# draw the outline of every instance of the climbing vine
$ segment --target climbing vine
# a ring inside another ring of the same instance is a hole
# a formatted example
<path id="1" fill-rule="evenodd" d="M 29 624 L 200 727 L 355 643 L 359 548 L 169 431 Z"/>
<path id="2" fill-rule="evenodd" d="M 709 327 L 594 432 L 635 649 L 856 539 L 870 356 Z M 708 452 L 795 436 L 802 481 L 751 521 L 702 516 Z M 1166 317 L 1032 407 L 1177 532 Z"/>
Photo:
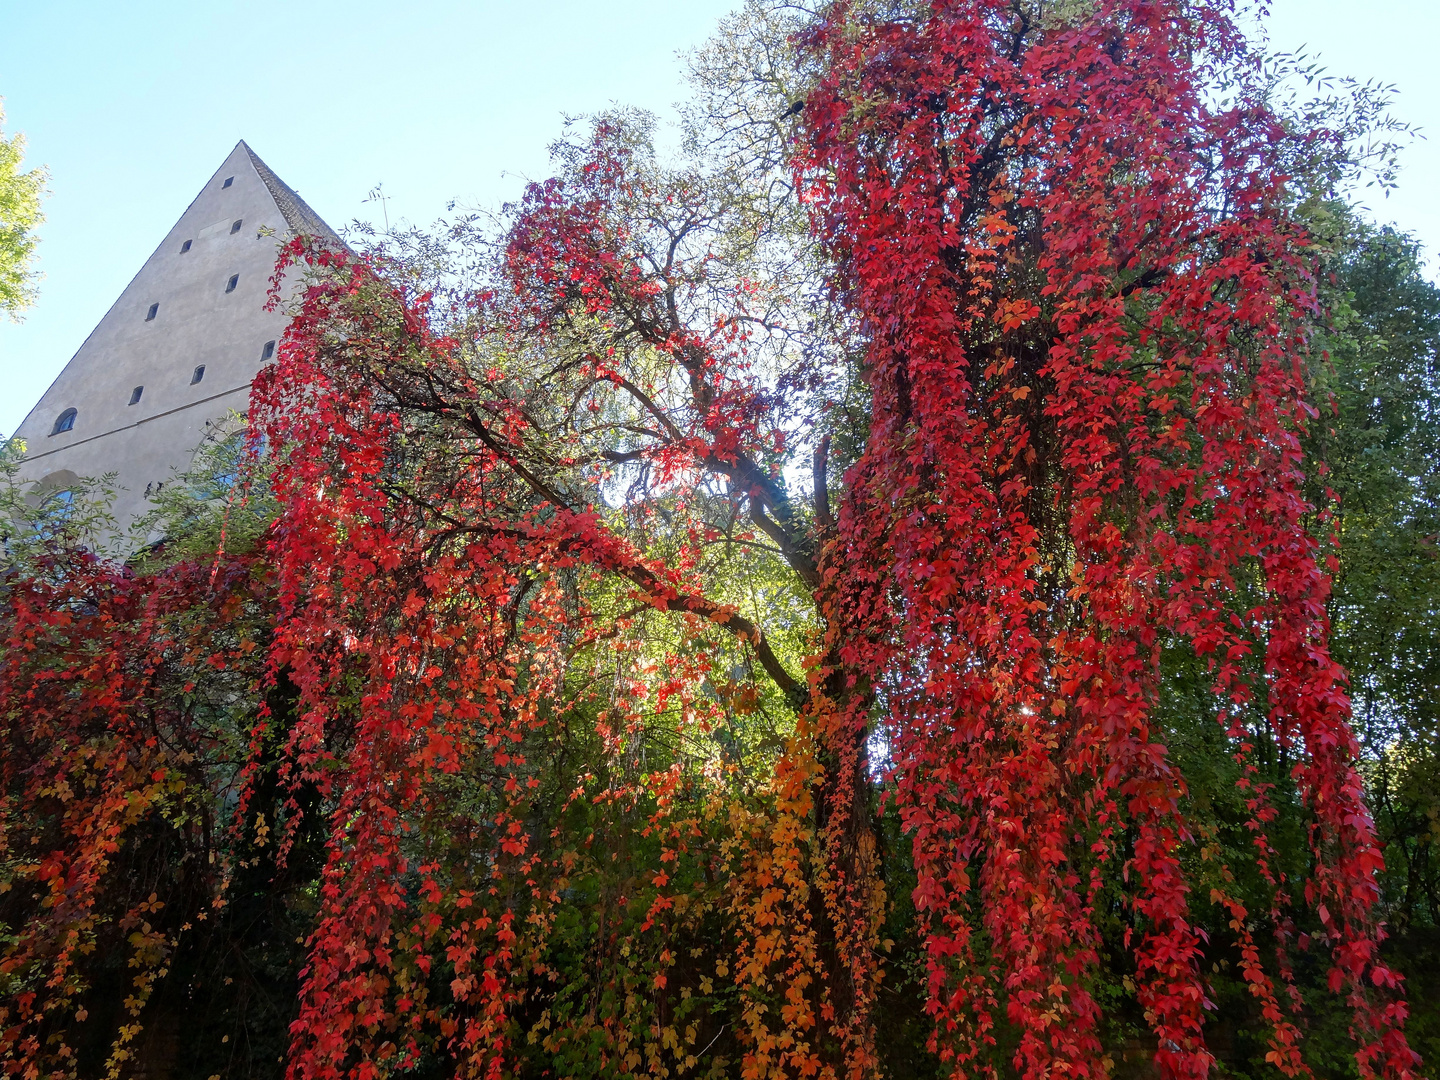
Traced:
<path id="1" fill-rule="evenodd" d="M 1099 3 L 1074 25 L 1023 5 L 943 3 L 908 18 L 882 19 L 863 6 L 837 5 L 811 37 L 827 65 L 807 110 L 814 137 L 808 160 L 817 222 L 847 268 L 847 296 L 870 328 L 871 436 L 850 476 L 836 546 L 827 553 L 836 648 L 858 676 L 889 686 L 885 726 L 894 793 L 912 840 L 937 1052 L 967 1072 L 1003 1013 L 1019 1033 L 1014 1065 L 1026 1075 L 1105 1073 L 1091 980 L 1100 958 L 1095 907 L 1107 877 L 1129 882 L 1124 944 L 1133 957 L 1137 995 L 1166 1075 L 1204 1076 L 1214 1061 L 1204 1042 L 1206 944 L 1181 852 L 1196 837 L 1180 806 L 1187 792 L 1154 721 L 1164 644 L 1184 640 L 1209 665 L 1213 712 L 1245 774 L 1255 858 L 1272 896 L 1269 912 L 1250 912 L 1221 884 L 1208 897 L 1228 914 L 1247 981 L 1270 1027 L 1270 1062 L 1287 1075 L 1301 1074 L 1299 1001 L 1289 986 L 1296 900 L 1317 912 L 1333 990 L 1349 995 L 1361 1075 L 1410 1073 L 1395 975 L 1377 956 L 1375 873 L 1382 861 L 1363 799 L 1342 674 L 1327 653 L 1325 550 L 1308 534 L 1299 439 L 1317 412 L 1305 399 L 1306 321 L 1314 306 L 1303 232 L 1289 222 L 1281 153 L 1287 136 L 1246 71 L 1253 62 L 1222 9 L 1154 3 Z M 1310 874 L 1302 884 L 1277 869 L 1265 828 L 1275 812 L 1251 762 L 1261 738 L 1295 755 L 1292 777 L 1309 808 Z M 1234 105 L 1213 110 L 1203 92 L 1217 71 L 1236 73 Z M 1263 963 L 1252 928 L 1257 914 L 1271 918 L 1276 956 Z M 853 746 L 864 733 L 852 725 L 831 734 Z"/>
<path id="2" fill-rule="evenodd" d="M 900 1074 L 898 1032 L 918 1028 L 932 1075 L 1110 1076 L 1123 1019 L 1163 1076 L 1207 1076 L 1219 964 L 1237 968 L 1270 1065 L 1289 1077 L 1314 1074 L 1305 1039 L 1318 991 L 1344 1004 L 1360 1076 L 1416 1077 L 1399 978 L 1380 957 L 1379 848 L 1364 800 L 1343 672 L 1328 654 L 1329 511 L 1308 501 L 1309 335 L 1322 311 L 1288 162 L 1331 136 L 1281 123 L 1256 58 L 1222 6 L 1119 0 L 1069 5 L 956 0 L 926 4 L 837 3 L 791 27 L 783 46 L 804 93 L 758 126 L 783 145 L 702 168 L 661 165 L 645 118 L 614 112 L 555 148 L 557 176 L 530 186 L 495 234 L 461 220 L 443 244 L 360 254 L 302 237 L 285 246 L 274 296 L 294 317 L 252 394 L 245 461 L 265 469 L 196 499 L 218 552 L 179 542 L 118 568 L 64 538 L 32 546 L 4 578 L 1 1049 L 9 1076 L 127 1075 L 162 1055 L 145 1017 L 198 999 L 210 956 L 266 957 L 288 988 L 278 1068 L 293 1079 L 427 1075 L 854 1077 Z M 1176 685 L 1197 670 L 1193 699 L 1238 784 L 1239 818 L 1203 814 L 1174 743 Z M 283 963 L 252 935 L 258 912 L 296 941 Z M 84 1026 L 107 999 L 106 1038 Z"/>

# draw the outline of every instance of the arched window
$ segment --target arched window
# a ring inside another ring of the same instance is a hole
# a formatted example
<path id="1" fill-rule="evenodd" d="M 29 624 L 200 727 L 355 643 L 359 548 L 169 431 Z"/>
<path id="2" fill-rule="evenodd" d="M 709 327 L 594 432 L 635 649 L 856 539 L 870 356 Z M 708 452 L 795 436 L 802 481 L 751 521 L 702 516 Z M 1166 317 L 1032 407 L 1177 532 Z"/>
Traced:
<path id="1" fill-rule="evenodd" d="M 73 489 L 79 482 L 79 478 L 73 471 L 63 470 L 44 476 L 31 490 L 25 499 L 32 508 L 43 508 L 48 516 L 62 519 L 68 516 L 74 506 L 75 493 Z"/>
<path id="2" fill-rule="evenodd" d="M 191 385 L 201 382 L 205 373 L 205 365 L 196 366 L 192 374 Z"/>
<path id="3" fill-rule="evenodd" d="M 52 430 L 51 435 L 72 431 L 77 415 L 77 409 L 71 408 L 64 411 L 57 417 Z"/>
<path id="4" fill-rule="evenodd" d="M 186 239 L 182 244 L 180 249 L 180 253 L 186 253 L 191 250 L 193 244 L 193 240 Z"/>

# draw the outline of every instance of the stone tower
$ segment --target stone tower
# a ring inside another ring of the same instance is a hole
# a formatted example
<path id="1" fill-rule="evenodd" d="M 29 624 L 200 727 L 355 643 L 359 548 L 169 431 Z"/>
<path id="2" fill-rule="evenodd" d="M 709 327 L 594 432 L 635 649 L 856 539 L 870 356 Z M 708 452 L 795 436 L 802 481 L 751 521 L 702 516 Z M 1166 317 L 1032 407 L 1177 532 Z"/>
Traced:
<path id="1" fill-rule="evenodd" d="M 118 492 L 112 511 L 122 531 L 148 509 L 147 495 L 188 465 L 214 423 L 246 407 L 250 385 L 260 368 L 273 357 L 287 319 L 264 308 L 279 244 L 301 232 L 341 243 L 333 231 L 241 140 L 210 179 L 15 432 L 25 445 L 21 479 L 51 490 L 63 490 L 78 478 L 115 473 Z"/>

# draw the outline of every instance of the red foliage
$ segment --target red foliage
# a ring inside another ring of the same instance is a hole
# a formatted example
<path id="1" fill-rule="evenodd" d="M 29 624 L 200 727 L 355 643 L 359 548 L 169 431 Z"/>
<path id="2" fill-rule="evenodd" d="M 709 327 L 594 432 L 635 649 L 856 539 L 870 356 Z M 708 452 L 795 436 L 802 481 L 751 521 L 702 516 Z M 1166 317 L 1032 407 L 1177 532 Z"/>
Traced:
<path id="1" fill-rule="evenodd" d="M 696 589 L 693 544 L 666 560 L 648 556 L 608 526 L 595 505 L 577 504 L 525 455 L 534 425 L 525 404 L 472 369 L 459 344 L 429 331 L 429 298 L 408 299 L 377 278 L 365 263 L 296 242 L 288 253 L 323 270 L 286 335 L 277 364 L 256 383 L 254 416 L 269 445 L 289 447 L 274 478 L 283 513 L 270 544 L 280 582 L 281 615 L 271 662 L 300 689 L 300 720 L 287 732 L 285 783 L 314 786 L 334 807 L 319 926 L 312 939 L 290 1071 L 299 1077 L 371 1076 L 415 1062 L 428 1047 L 443 1046 L 469 1075 L 500 1076 L 509 1051 L 508 1012 L 523 996 L 510 979 L 544 974 L 543 946 L 572 852 L 554 835 L 538 835 L 532 796 L 538 783 L 523 746 L 566 724 L 564 678 L 571 654 L 624 627 L 596 621 L 572 583 L 610 574 L 623 583 L 629 603 L 686 619 L 694 640 L 717 626 L 745 641 L 784 689 L 797 690 L 750 621 Z M 594 240 L 613 224 L 602 219 L 622 177 L 615 161 L 599 155 L 578 192 L 554 183 L 532 187 L 507 252 L 518 304 L 498 315 L 478 300 L 480 334 L 510 335 L 520 322 L 542 331 L 551 311 L 576 297 L 590 316 L 663 304 L 654 287 Z M 738 448 L 756 441 L 753 396 L 741 380 L 711 374 L 710 342 L 666 333 L 651 343 L 659 353 L 704 372 L 703 409 L 647 461 L 681 493 L 697 458 L 735 463 Z M 655 803 L 647 834 L 665 835 L 642 930 L 666 923 L 668 874 L 695 825 L 667 813 L 677 774 L 667 767 L 599 792 L 574 775 L 571 800 L 587 795 L 596 805 Z M 618 747 L 644 698 L 678 699 L 693 724 L 705 721 L 693 687 L 709 668 L 703 650 L 698 657 L 671 656 L 658 683 L 620 692 L 596 726 L 601 745 Z M 446 802 L 444 776 L 487 777 L 499 804 L 477 817 Z M 453 424 L 467 444 L 464 455 L 412 453 L 400 464 L 398 440 L 423 446 L 436 424 Z M 624 381 L 603 357 L 584 357 L 586 375 L 608 386 Z M 469 837 L 442 854 L 426 820 Z M 670 952 L 662 947 L 653 985 L 665 989 Z"/>
<path id="2" fill-rule="evenodd" d="M 935 1047 L 962 1072 L 990 1038 L 999 999 L 1021 1036 L 1015 1063 L 1024 1075 L 1103 1075 L 1095 1002 L 1086 988 L 1099 941 L 1093 905 L 1105 877 L 1132 881 L 1133 948 L 1140 1001 L 1160 1043 L 1156 1061 L 1167 1076 L 1205 1076 L 1203 935 L 1192 919 L 1180 849 L 1192 838 L 1178 808 L 1184 789 L 1153 724 L 1162 643 L 1185 640 L 1211 664 L 1217 715 L 1243 761 L 1252 749 L 1241 716 L 1260 709 L 1276 741 L 1298 755 L 1294 777 L 1312 813 L 1313 876 L 1303 886 L 1333 951 L 1332 987 L 1350 995 L 1362 1075 L 1411 1076 L 1396 977 L 1376 956 L 1375 872 L 1382 863 L 1360 785 L 1342 675 L 1327 653 L 1326 577 L 1306 528 L 1299 437 L 1307 420 L 1300 325 L 1312 302 L 1302 235 L 1286 223 L 1281 128 L 1243 76 L 1250 59 L 1221 10 L 1135 0 L 1104 2 L 1079 26 L 1040 27 L 1008 1 L 941 2 L 913 20 L 872 21 L 840 4 L 813 38 L 826 72 L 806 111 L 814 139 L 807 170 L 817 221 L 849 272 L 847 299 L 867 321 L 873 423 L 865 454 L 848 475 L 838 543 L 826 554 L 835 645 L 852 674 L 893 687 L 887 728 L 897 795 L 920 879 L 913 899 L 927 927 Z M 1289 1075 L 1306 1072 L 1294 1047 L 1298 1034 L 1244 930 L 1246 974 L 1271 1024 L 1272 1061 Z M 1242 73 L 1238 104 L 1214 111 L 1202 93 L 1214 70 Z M 1258 789 L 1251 805 L 1261 860 L 1267 807 Z M 830 740 L 853 745 L 858 735 L 831 730 Z"/>
<path id="3" fill-rule="evenodd" d="M 1160 737 L 1161 652 L 1180 643 L 1209 666 L 1215 714 L 1249 780 L 1249 815 L 1278 955 L 1268 966 L 1241 900 L 1217 887 L 1281 1072 L 1306 1075 L 1290 966 L 1296 898 L 1265 833 L 1274 814 L 1252 761 L 1262 733 L 1295 757 L 1294 781 L 1309 810 L 1312 871 L 1301 888 L 1331 953 L 1330 987 L 1351 1003 L 1362 1076 L 1413 1077 L 1397 977 L 1378 958 L 1374 906 L 1380 857 L 1362 795 L 1341 672 L 1329 657 L 1320 546 L 1308 530 L 1299 439 L 1307 422 L 1304 325 L 1313 305 L 1304 235 L 1287 218 L 1283 131 L 1245 75 L 1252 60 L 1222 11 L 1147 0 L 1101 0 L 1081 24 L 1038 25 L 1012 0 L 952 0 L 890 22 L 838 4 L 804 42 L 823 72 L 806 105 L 800 183 L 866 333 L 871 427 L 832 524 L 818 506 L 811 536 L 762 451 L 780 407 L 748 364 L 738 316 L 697 332 L 666 313 L 674 298 L 632 252 L 623 205 L 639 184 L 604 131 L 576 179 L 531 187 L 503 253 L 506 298 L 468 297 L 471 331 L 538 352 L 565 321 L 588 319 L 640 343 L 659 375 L 642 387 L 610 352 L 562 357 L 592 391 L 643 405 L 645 445 L 595 460 L 644 463 L 671 497 L 677 543 L 648 550 L 608 519 L 579 439 L 556 438 L 476 355 L 432 329 L 433 297 L 410 297 L 348 254 L 293 243 L 287 256 L 317 269 L 274 365 L 256 382 L 251 420 L 276 453 L 280 517 L 268 539 L 273 579 L 232 557 L 139 580 L 86 559 L 45 581 L 8 582 L 0 709 L 7 722 L 2 836 L 35 918 L 5 955 L 4 1064 L 10 1074 L 64 1073 L 63 1030 L 85 990 L 74 966 L 109 903 L 139 956 L 138 1009 L 175 939 L 110 873 L 124 833 L 156 815 L 181 834 L 197 819 L 165 808 L 217 794 L 179 783 L 204 736 L 167 680 L 188 666 L 243 667 L 254 640 L 208 649 L 246 596 L 277 605 L 265 671 L 246 673 L 257 702 L 282 683 L 299 691 L 294 716 L 260 711 L 236 800 L 241 831 L 278 741 L 282 862 L 303 823 L 302 791 L 325 807 L 325 857 L 287 1074 L 296 1078 L 380 1077 L 447 1053 L 464 1076 L 506 1076 L 528 985 L 551 976 L 544 953 L 578 849 L 560 834 L 570 804 L 640 813 L 658 854 L 636 896 L 655 956 L 645 989 L 657 1003 L 670 984 L 683 884 L 709 893 L 738 943 L 717 972 L 733 972 L 744 1076 L 871 1076 L 881 1061 L 871 1015 L 884 970 L 877 938 L 886 912 L 870 798 L 881 787 L 909 833 L 935 1051 L 955 1076 L 990 1073 L 1002 1022 L 1018 1035 L 1013 1066 L 1024 1077 L 1107 1075 L 1095 985 L 1105 895 L 1123 895 L 1137 995 L 1166 1077 L 1207 1075 L 1205 950 L 1184 858 L 1197 839 L 1181 810 L 1187 789 Z M 680 770 L 671 760 L 612 782 L 587 773 L 544 808 L 531 750 L 581 716 L 605 756 L 616 753 L 650 695 L 701 731 L 714 631 L 763 667 L 798 721 L 759 809 L 736 800 L 677 810 Z M 684 514 L 702 475 L 721 476 L 815 598 L 823 631 L 803 684 L 788 673 L 757 625 L 703 591 L 704 520 Z M 565 680 L 571 659 L 643 610 L 675 615 L 690 641 L 579 710 Z M 609 1017 L 596 1024 L 597 1072 L 655 1072 Z M 1240 72 L 1236 106 L 1212 109 L 1205 94 L 1215 72 Z M 728 833 L 683 876 L 712 820 Z"/>
<path id="4" fill-rule="evenodd" d="M 264 603 L 266 581 L 248 558 L 182 564 L 155 575 L 135 575 L 81 552 L 58 552 L 40 560 L 32 577 L 10 574 L 0 583 L 5 601 L 0 667 L 4 800 L 0 805 L 0 835 L 7 874 L 2 905 L 11 934 L 0 965 L 7 996 L 0 1006 L 0 1056 L 6 1076 L 73 1076 L 77 1028 L 93 1009 L 118 1028 L 106 1064 L 116 1072 L 132 1057 L 146 1004 L 187 930 L 224 906 L 224 864 L 215 862 L 215 803 L 201 760 L 216 749 L 216 732 L 205 722 L 203 696 L 237 667 L 241 687 L 254 680 L 243 669 L 255 648 L 247 604 Z M 126 959 L 123 1000 L 94 994 L 96 952 Z M 145 839 L 172 854 L 169 862 L 147 859 Z"/>

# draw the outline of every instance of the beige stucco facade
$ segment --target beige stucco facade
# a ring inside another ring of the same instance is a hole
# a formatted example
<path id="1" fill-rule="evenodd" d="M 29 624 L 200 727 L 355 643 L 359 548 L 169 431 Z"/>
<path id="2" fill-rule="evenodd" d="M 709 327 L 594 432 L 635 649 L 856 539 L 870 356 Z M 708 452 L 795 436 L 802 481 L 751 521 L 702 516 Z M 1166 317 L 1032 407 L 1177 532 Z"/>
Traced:
<path id="1" fill-rule="evenodd" d="M 149 508 L 147 495 L 185 469 L 212 426 L 233 412 L 244 412 L 252 380 L 273 352 L 287 322 L 282 312 L 265 310 L 279 244 L 300 231 L 336 240 L 333 232 L 241 141 L 207 183 L 15 432 L 25 445 L 22 479 L 60 489 L 75 478 L 116 473 L 117 498 L 112 511 L 122 531 Z M 67 430 L 56 430 L 58 420 L 72 408 L 75 415 Z"/>

